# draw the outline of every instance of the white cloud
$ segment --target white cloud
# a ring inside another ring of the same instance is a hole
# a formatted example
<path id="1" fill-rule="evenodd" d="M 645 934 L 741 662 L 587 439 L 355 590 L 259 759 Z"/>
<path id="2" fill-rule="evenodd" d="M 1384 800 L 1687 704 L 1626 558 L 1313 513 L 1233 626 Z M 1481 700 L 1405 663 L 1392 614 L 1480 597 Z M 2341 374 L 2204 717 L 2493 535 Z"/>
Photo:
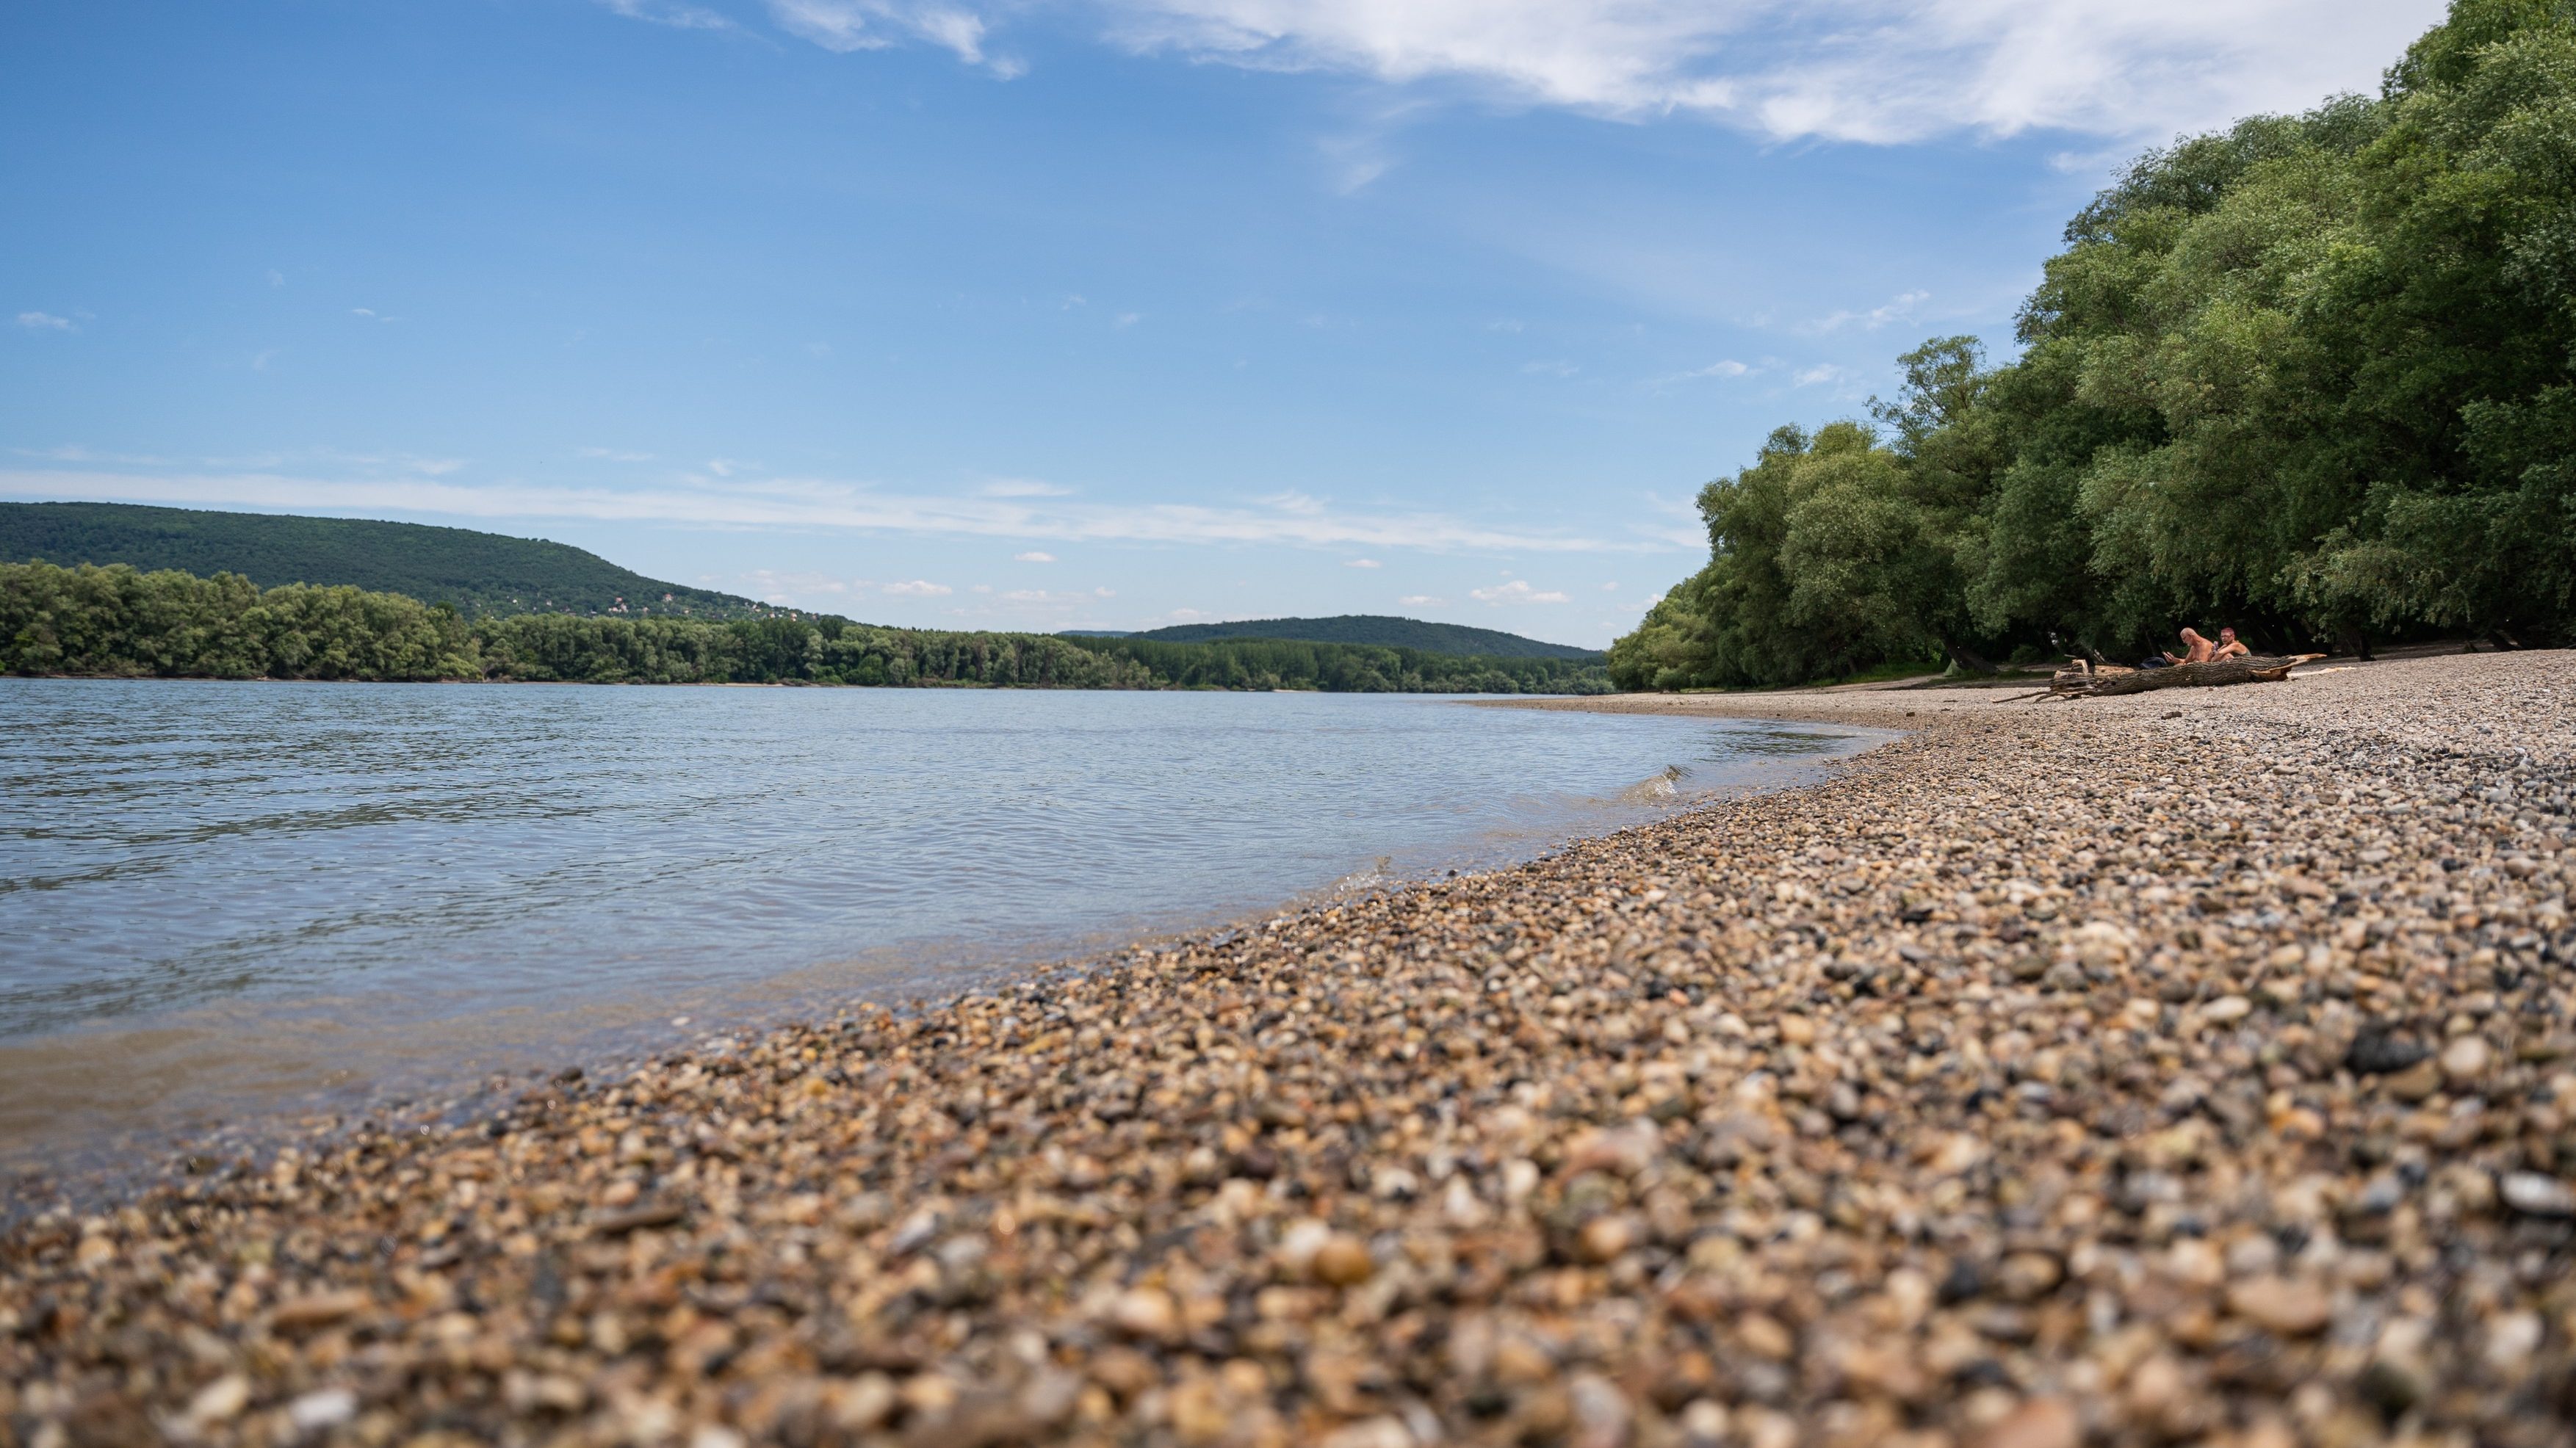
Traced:
<path id="1" fill-rule="evenodd" d="M 954 590 L 948 586 L 918 579 L 909 581 L 885 583 L 879 591 L 890 596 L 913 597 L 936 597 L 950 595 Z"/>
<path id="2" fill-rule="evenodd" d="M 708 471 L 720 478 L 728 478 L 745 465 L 738 461 L 727 458 L 708 459 L 705 465 Z"/>
<path id="3" fill-rule="evenodd" d="M 809 573 L 785 573 L 768 569 L 757 569 L 745 574 L 729 577 L 701 575 L 697 582 L 721 590 L 733 592 L 774 604 L 797 606 L 799 597 L 809 598 L 814 594 L 845 595 L 868 587 L 866 580 L 848 580 L 828 575 Z"/>
<path id="4" fill-rule="evenodd" d="M 1013 554 L 1013 561 L 1026 563 L 1047 564 L 1058 561 L 1054 554 L 1034 550 Z"/>
<path id="5" fill-rule="evenodd" d="M 771 17 L 780 27 L 827 50 L 843 53 L 884 48 L 903 38 L 922 40 L 949 50 L 963 63 L 982 67 L 1006 80 L 1025 73 L 1025 66 L 1017 60 L 989 55 L 985 47 L 987 21 L 970 9 L 955 5 L 911 3 L 906 0 L 767 0 Z"/>
<path id="6" fill-rule="evenodd" d="M 985 482 L 977 490 L 980 495 L 991 498 L 1017 498 L 1062 497 L 1072 495 L 1076 490 L 1069 487 L 1034 479 L 1014 479 L 1006 478 Z"/>
<path id="7" fill-rule="evenodd" d="M 1916 290 L 1903 293 L 1881 306 L 1862 312 L 1839 310 L 1809 324 L 1803 330 L 1820 333 L 1833 332 L 1856 322 L 1867 330 L 1877 330 L 1893 322 L 1911 319 L 1916 308 L 1931 295 L 1927 291 Z"/>
<path id="8" fill-rule="evenodd" d="M 31 311 L 17 313 L 15 320 L 20 327 L 33 331 L 75 331 L 74 325 L 69 319 L 41 311 Z"/>
<path id="9" fill-rule="evenodd" d="M 1562 359 L 1526 361 L 1519 370 L 1526 375 L 1550 375 L 1560 377 L 1572 377 L 1580 371 L 1577 365 Z"/>
<path id="10" fill-rule="evenodd" d="M 579 456 L 591 459 L 636 463 L 651 461 L 653 457 L 652 453 L 593 446 L 586 446 L 577 450 Z"/>
<path id="11" fill-rule="evenodd" d="M 167 459 L 146 455 L 102 453 L 77 445 L 62 445 L 45 449 L 11 448 L 16 455 L 38 458 L 50 461 L 94 464 L 103 463 L 133 466 L 152 466 L 166 464 Z"/>
<path id="12" fill-rule="evenodd" d="M 1537 591 L 1526 581 L 1516 579 L 1498 586 L 1470 590 L 1471 597 L 1490 606 L 1499 606 L 1521 604 L 1554 604 L 1570 602 L 1570 595 L 1561 591 Z"/>
<path id="13" fill-rule="evenodd" d="M 616 488 L 506 483 L 472 485 L 436 479 L 461 464 L 453 460 L 307 453 L 301 457 L 371 465 L 358 475 L 309 476 L 277 471 L 294 460 L 277 457 L 208 464 L 244 470 L 203 473 L 0 470 L 0 494 L 114 498 L 128 501 L 342 511 L 359 508 L 482 518 L 566 518 L 752 528 L 837 528 L 876 533 L 1068 543 L 1255 544 L 1313 548 L 1521 553 L 1666 553 L 1680 550 L 1671 539 L 1649 536 L 1602 538 L 1568 528 L 1498 526 L 1473 517 L 1430 511 L 1345 511 L 1319 498 L 1291 492 L 1232 504 L 1187 503 L 1091 504 L 1056 499 L 972 497 L 901 493 L 829 479 L 737 479 L 720 488 L 688 477 L 657 487 Z M 382 476 L 375 465 L 428 477 Z"/>
<path id="14" fill-rule="evenodd" d="M 1698 377 L 1714 377 L 1728 379 L 1743 377 L 1753 370 L 1747 364 L 1731 359 L 1726 359 L 1680 375 L 1685 378 Z"/>
<path id="15" fill-rule="evenodd" d="M 1113 326 L 1122 329 L 1134 326 L 1141 320 L 1141 314 L 1133 311 L 1118 313 L 1113 322 Z"/>
<path id="16" fill-rule="evenodd" d="M 1350 72 L 1397 84 L 1461 81 L 1496 99 L 1640 120 L 1678 113 L 1714 117 L 1776 139 L 1812 137 L 1888 144 L 1959 130 L 2003 135 L 2041 127 L 2129 138 L 2156 138 L 2256 111 L 2304 108 L 2330 92 L 2373 86 L 2381 63 L 2441 15 L 2433 0 L 1744 0 L 1112 0 L 1103 0 L 1115 36 L 1131 47 L 1264 69 Z"/>
<path id="17" fill-rule="evenodd" d="M 770 0 L 769 8 L 774 20 L 783 28 L 826 49 L 842 53 L 884 47 L 892 43 L 871 31 L 869 8 L 837 0 Z"/>
<path id="18" fill-rule="evenodd" d="M 1798 387 L 1837 382 L 1846 376 L 1846 370 L 1837 364 L 1821 363 L 1794 372 L 1793 381 Z"/>
<path id="19" fill-rule="evenodd" d="M 1442 597 L 1420 594 L 1401 596 L 1396 601 L 1400 606 L 1415 607 L 1433 607 L 1445 605 L 1448 600 Z"/>
<path id="20" fill-rule="evenodd" d="M 1344 561 L 1343 567 L 1374 570 L 1382 566 L 1378 560 L 1367 558 L 1355 558 Z"/>
<path id="21" fill-rule="evenodd" d="M 267 284 L 272 288 L 283 288 L 286 284 L 286 279 L 282 272 L 271 268 L 266 273 Z"/>
<path id="22" fill-rule="evenodd" d="M 720 14 L 695 6 L 658 0 L 599 0 L 605 7 L 620 16 L 679 29 L 726 30 L 736 28 L 731 20 Z"/>
<path id="23" fill-rule="evenodd" d="M 1600 585 L 1601 591 L 1610 592 L 1615 592 L 1621 585 L 1615 581 L 1611 581 Z"/>

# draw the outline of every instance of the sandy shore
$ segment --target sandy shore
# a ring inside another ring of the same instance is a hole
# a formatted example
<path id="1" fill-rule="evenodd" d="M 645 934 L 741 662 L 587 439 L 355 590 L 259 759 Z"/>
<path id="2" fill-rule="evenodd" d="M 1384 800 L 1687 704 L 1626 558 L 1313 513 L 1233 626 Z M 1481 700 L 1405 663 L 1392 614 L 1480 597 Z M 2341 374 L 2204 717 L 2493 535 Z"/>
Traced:
<path id="1" fill-rule="evenodd" d="M 1947 690 L 1588 701 L 1581 707 L 1720 711 L 1914 728 L 1815 787 L 1719 804 L 1540 860 L 977 997 L 904 1021 L 868 1013 L 601 1083 L 569 1081 L 456 1131 L 364 1134 L 0 1237 L 0 1446 L 149 1441 L 690 1444 L 904 1442 L 1731 1444 L 2572 1443 L 2576 1410 L 2576 940 L 2568 916 L 2576 747 L 2576 654 L 2548 653 L 2385 663 L 2270 685 L 2056 705 Z"/>

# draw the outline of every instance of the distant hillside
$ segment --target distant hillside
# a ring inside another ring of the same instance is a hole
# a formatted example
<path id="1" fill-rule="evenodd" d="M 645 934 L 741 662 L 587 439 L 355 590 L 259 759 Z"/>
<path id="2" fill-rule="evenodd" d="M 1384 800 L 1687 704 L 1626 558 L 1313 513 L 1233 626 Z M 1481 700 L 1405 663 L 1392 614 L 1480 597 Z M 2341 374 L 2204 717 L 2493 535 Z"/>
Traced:
<path id="1" fill-rule="evenodd" d="M 46 561 L 60 565 L 124 563 L 145 571 L 174 569 L 198 575 L 237 572 L 265 588 L 291 583 L 349 585 L 451 604 L 476 617 L 534 613 L 607 614 L 624 604 L 625 612 L 726 619 L 764 616 L 774 611 L 752 600 L 650 579 L 569 545 L 463 529 L 396 522 L 210 511 L 105 503 L 0 503 L 0 562 Z"/>
<path id="2" fill-rule="evenodd" d="M 1454 656 L 1585 660 L 1601 658 L 1599 651 L 1543 642 L 1500 631 L 1390 616 L 1344 615 L 1324 618 L 1289 618 L 1175 626 L 1131 635 L 1140 639 L 1173 642 L 1197 642 L 1224 639 L 1272 639 L 1398 647 Z"/>

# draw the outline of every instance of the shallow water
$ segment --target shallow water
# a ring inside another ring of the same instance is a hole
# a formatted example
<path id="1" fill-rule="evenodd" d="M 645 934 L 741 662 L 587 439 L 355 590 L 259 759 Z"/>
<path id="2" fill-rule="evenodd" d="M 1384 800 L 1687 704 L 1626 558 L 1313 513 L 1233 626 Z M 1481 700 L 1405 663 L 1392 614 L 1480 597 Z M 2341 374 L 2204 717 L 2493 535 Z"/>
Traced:
<path id="1" fill-rule="evenodd" d="M 1241 917 L 1332 887 L 1511 862 L 1718 790 L 1791 782 L 1877 736 L 1833 727 L 1472 708 L 1422 697 L 1173 693 L 223 684 L 0 679 L 0 1147 L 41 1149 L 147 1124 L 169 1127 L 572 1059 L 609 1041 L 641 1045 L 844 1002 L 948 991 L 993 970 Z"/>

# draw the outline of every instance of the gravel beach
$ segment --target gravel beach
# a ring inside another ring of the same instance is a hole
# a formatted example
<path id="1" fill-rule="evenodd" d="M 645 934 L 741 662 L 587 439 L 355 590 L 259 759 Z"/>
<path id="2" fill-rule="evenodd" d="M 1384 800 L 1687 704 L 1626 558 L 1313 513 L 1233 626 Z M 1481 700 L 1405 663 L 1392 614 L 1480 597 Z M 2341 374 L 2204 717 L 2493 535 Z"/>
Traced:
<path id="1" fill-rule="evenodd" d="M 1831 720 L 1914 730 L 1807 788 L 1716 803 L 1504 871 L 1434 883 L 895 1017 L 876 1010 L 527 1094 L 496 1117 L 433 1130 L 385 1125 L 151 1190 L 99 1215 L 34 1217 L 0 1236 L 0 1446 L 108 1443 L 1133 1444 L 1924 1444 L 2576 1444 L 2576 943 L 2566 900 L 2576 861 L 2576 654 L 2553 652 L 2384 662 L 2247 687 L 2059 703 L 1961 689 L 1583 701 L 1593 706 Z"/>

